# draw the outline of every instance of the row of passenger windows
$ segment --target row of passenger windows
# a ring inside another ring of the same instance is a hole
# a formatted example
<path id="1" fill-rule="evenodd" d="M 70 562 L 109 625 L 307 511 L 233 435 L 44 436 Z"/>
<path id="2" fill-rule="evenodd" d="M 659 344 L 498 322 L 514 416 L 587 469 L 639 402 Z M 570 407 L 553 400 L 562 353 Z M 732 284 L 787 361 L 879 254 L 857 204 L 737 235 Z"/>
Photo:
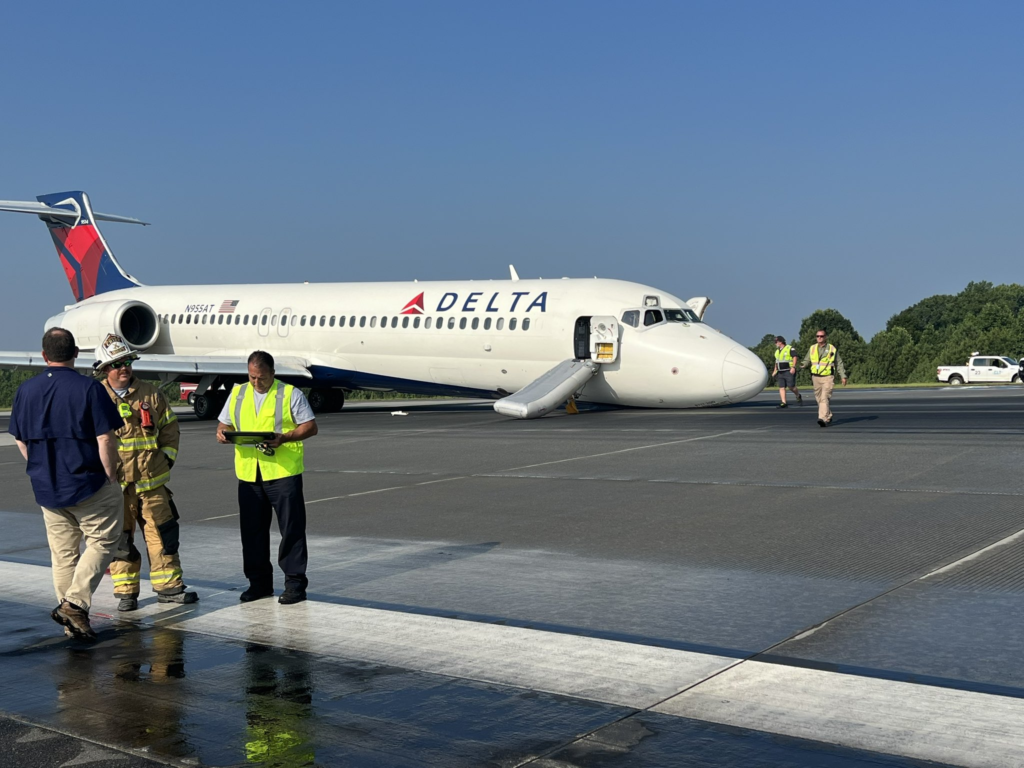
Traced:
<path id="1" fill-rule="evenodd" d="M 457 323 L 459 329 L 477 329 L 502 331 L 505 327 L 505 318 L 477 317 L 439 317 L 401 316 L 369 316 L 331 316 L 281 315 L 279 324 L 303 327 L 343 327 L 398 328 L 400 323 L 402 328 L 455 328 Z M 246 325 L 265 325 L 278 326 L 278 315 L 265 315 L 195 314 L 183 314 L 161 315 L 163 324 Z M 531 318 L 523 318 L 520 324 L 516 318 L 509 318 L 507 328 L 511 331 L 519 329 L 526 331 L 530 329 Z"/>

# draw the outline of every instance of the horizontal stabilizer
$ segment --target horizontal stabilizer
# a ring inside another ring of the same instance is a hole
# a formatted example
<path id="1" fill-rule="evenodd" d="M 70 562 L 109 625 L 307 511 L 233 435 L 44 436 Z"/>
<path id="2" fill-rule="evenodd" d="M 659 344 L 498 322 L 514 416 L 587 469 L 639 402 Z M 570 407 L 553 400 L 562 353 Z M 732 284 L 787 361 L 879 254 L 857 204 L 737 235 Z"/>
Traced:
<path id="1" fill-rule="evenodd" d="M 573 394 L 584 386 L 598 371 L 599 365 L 593 361 L 569 359 L 562 362 L 519 391 L 495 402 L 494 409 L 500 414 L 514 418 L 525 419 L 539 418 L 568 400 Z"/>
<path id="2" fill-rule="evenodd" d="M 21 201 L 6 201 L 0 200 L 0 211 L 27 213 L 49 218 L 53 218 L 63 221 L 74 221 L 80 217 L 80 212 L 71 209 L 52 207 L 39 202 Z M 148 227 L 149 223 L 135 218 L 101 213 L 93 211 L 94 220 L 136 224 Z"/>

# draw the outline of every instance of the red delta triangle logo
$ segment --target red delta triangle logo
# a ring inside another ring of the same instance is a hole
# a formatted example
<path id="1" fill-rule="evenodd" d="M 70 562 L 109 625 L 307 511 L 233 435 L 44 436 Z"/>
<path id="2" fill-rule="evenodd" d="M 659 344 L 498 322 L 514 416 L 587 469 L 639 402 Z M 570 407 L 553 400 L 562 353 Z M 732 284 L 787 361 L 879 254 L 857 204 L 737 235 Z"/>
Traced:
<path id="1" fill-rule="evenodd" d="M 400 314 L 403 315 L 420 315 L 424 314 L 424 293 L 421 293 L 407 303 L 402 310 Z"/>

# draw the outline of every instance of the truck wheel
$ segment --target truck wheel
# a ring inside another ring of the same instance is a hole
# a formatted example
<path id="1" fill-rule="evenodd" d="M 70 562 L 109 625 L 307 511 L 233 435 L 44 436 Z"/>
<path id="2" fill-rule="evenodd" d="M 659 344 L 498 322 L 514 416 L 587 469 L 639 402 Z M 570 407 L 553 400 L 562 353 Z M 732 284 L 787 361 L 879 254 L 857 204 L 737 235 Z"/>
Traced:
<path id="1" fill-rule="evenodd" d="M 1012 379 L 1011 378 L 1011 383 L 1015 383 L 1016 384 L 1021 382 L 1021 379 L 1019 375 L 1014 375 Z"/>
<path id="2" fill-rule="evenodd" d="M 195 398 L 195 392 L 188 392 L 187 398 L 187 402 L 189 406 L 194 406 Z"/>
<path id="3" fill-rule="evenodd" d="M 951 386 L 961 386 L 964 382 L 962 377 L 955 374 L 950 376 L 948 383 Z"/>

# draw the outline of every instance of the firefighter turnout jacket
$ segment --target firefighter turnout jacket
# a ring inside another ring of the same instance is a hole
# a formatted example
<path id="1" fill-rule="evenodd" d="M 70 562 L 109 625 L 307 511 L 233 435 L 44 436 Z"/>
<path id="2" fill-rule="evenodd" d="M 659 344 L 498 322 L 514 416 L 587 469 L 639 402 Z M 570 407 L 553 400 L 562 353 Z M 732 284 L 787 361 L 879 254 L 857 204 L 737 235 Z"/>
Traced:
<path id="1" fill-rule="evenodd" d="M 161 487 L 170 480 L 170 464 L 177 459 L 180 437 L 178 420 L 166 398 L 157 387 L 150 383 L 133 377 L 128 390 L 123 397 L 119 396 L 106 381 L 102 382 L 120 412 L 125 424 L 116 433 L 119 443 L 118 447 L 120 459 L 118 473 L 122 487 L 132 482 L 137 492 L 146 492 Z"/>

